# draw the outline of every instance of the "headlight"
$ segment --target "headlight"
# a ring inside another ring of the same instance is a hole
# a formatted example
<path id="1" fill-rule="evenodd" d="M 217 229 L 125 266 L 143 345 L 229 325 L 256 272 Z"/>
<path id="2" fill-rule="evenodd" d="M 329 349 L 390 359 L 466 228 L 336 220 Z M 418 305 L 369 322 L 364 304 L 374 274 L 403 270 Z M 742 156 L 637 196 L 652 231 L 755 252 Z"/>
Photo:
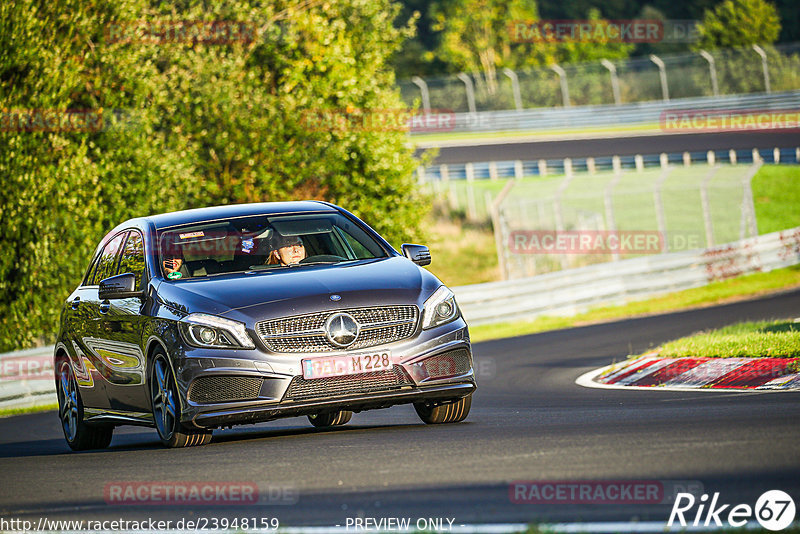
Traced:
<path id="1" fill-rule="evenodd" d="M 211 315 L 199 313 L 193 313 L 180 320 L 179 325 L 181 333 L 187 343 L 193 346 L 209 348 L 242 348 L 251 349 L 255 347 L 251 338 L 247 333 L 243 323 Z"/>
<path id="2" fill-rule="evenodd" d="M 427 329 L 447 323 L 456 319 L 460 314 L 453 292 L 445 286 L 441 286 L 432 296 L 427 299 L 424 305 L 422 329 Z"/>

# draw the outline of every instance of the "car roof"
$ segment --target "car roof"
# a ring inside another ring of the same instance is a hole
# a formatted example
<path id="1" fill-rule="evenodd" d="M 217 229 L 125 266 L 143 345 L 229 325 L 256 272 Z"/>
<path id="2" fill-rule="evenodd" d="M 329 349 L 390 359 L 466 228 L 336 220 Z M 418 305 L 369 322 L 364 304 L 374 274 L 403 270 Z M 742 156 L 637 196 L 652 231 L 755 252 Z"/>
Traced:
<path id="1" fill-rule="evenodd" d="M 143 217 L 129 221 L 125 224 L 132 224 L 139 221 L 146 221 L 153 224 L 157 230 L 179 225 L 190 224 L 211 220 L 256 215 L 272 215 L 292 213 L 317 212 L 337 212 L 336 208 L 332 205 L 318 201 L 294 201 L 292 202 L 272 202 L 241 204 L 208 207 L 172 212 Z"/>

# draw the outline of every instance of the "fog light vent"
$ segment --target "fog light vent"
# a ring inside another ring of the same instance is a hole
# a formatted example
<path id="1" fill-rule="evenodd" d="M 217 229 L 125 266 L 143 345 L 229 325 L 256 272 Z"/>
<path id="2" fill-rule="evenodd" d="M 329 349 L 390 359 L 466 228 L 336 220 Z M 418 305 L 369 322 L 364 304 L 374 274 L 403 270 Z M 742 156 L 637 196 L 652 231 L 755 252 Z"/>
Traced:
<path id="1" fill-rule="evenodd" d="M 446 352 L 423 360 L 422 364 L 427 374 L 431 378 L 444 378 L 461 375 L 469 372 L 471 368 L 470 352 L 466 349 L 462 348 Z"/>

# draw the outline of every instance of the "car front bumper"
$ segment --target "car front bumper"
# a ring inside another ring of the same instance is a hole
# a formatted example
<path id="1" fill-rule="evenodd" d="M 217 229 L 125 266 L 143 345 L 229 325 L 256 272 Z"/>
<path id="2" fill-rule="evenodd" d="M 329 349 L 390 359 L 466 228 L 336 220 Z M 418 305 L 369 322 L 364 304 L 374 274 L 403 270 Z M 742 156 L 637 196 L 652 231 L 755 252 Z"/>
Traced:
<path id="1" fill-rule="evenodd" d="M 348 375 L 344 377 L 353 388 L 338 386 L 331 392 L 322 387 L 318 393 L 307 393 L 323 382 L 302 379 L 300 362 L 303 358 L 317 356 L 308 354 L 278 355 L 263 354 L 259 351 L 239 351 L 235 354 L 221 354 L 217 351 L 196 351 L 177 362 L 177 373 L 183 406 L 182 421 L 184 425 L 199 428 L 212 428 L 262 422 L 282 418 L 342 410 L 359 411 L 389 407 L 394 405 L 421 402 L 447 402 L 459 399 L 473 392 L 476 388 L 472 355 L 467 326 L 461 318 L 452 323 L 423 332 L 406 341 L 370 349 L 376 351 L 391 350 L 393 371 L 401 380 L 385 387 L 381 385 L 360 388 L 361 381 L 375 377 L 366 375 Z M 257 397 L 240 401 L 198 402 L 191 392 L 192 384 L 204 379 L 229 379 L 233 377 L 264 380 Z M 307 391 L 298 398 L 292 395 L 292 387 L 298 380 Z M 440 372 L 441 366 L 448 367 L 454 353 L 459 359 L 459 365 L 451 367 L 453 372 Z"/>

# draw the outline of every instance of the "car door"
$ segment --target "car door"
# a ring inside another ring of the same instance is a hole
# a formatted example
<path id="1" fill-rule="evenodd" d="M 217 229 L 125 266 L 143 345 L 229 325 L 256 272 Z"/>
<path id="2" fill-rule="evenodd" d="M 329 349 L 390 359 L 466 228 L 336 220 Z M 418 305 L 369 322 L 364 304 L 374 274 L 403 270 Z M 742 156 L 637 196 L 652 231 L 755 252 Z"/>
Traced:
<path id="1" fill-rule="evenodd" d="M 85 408 L 108 408 L 108 403 L 104 383 L 93 362 L 94 358 L 93 354 L 86 344 L 86 338 L 91 339 L 95 325 L 97 286 L 93 284 L 94 277 L 103 249 L 99 247 L 87 272 L 79 287 L 68 297 L 65 307 L 65 341 L 68 351 L 72 356 L 73 368 L 83 403 Z"/>
<path id="2" fill-rule="evenodd" d="M 145 389 L 144 371 L 145 367 L 144 347 L 142 345 L 142 334 L 145 318 L 142 314 L 144 299 L 136 297 L 101 300 L 98 307 L 98 338 L 102 340 L 102 347 L 97 349 L 107 367 L 105 376 L 108 395 L 112 410 L 131 412 L 139 412 L 148 405 Z M 146 284 L 144 239 L 140 231 L 133 229 L 128 232 L 120 251 L 119 264 L 111 276 L 126 273 L 134 273 L 136 280 L 135 290 L 142 291 Z"/>
<path id="3" fill-rule="evenodd" d="M 92 402 L 92 407 L 107 409 L 111 407 L 109 400 L 107 383 L 112 371 L 112 365 L 107 358 L 108 351 L 102 332 L 103 327 L 102 322 L 104 314 L 101 310 L 101 304 L 98 293 L 100 281 L 111 276 L 116 272 L 121 248 L 127 234 L 126 230 L 115 235 L 107 241 L 100 254 L 88 285 L 82 288 L 80 297 L 80 322 L 76 327 L 76 333 L 85 358 L 87 371 L 90 375 L 96 395 Z"/>

